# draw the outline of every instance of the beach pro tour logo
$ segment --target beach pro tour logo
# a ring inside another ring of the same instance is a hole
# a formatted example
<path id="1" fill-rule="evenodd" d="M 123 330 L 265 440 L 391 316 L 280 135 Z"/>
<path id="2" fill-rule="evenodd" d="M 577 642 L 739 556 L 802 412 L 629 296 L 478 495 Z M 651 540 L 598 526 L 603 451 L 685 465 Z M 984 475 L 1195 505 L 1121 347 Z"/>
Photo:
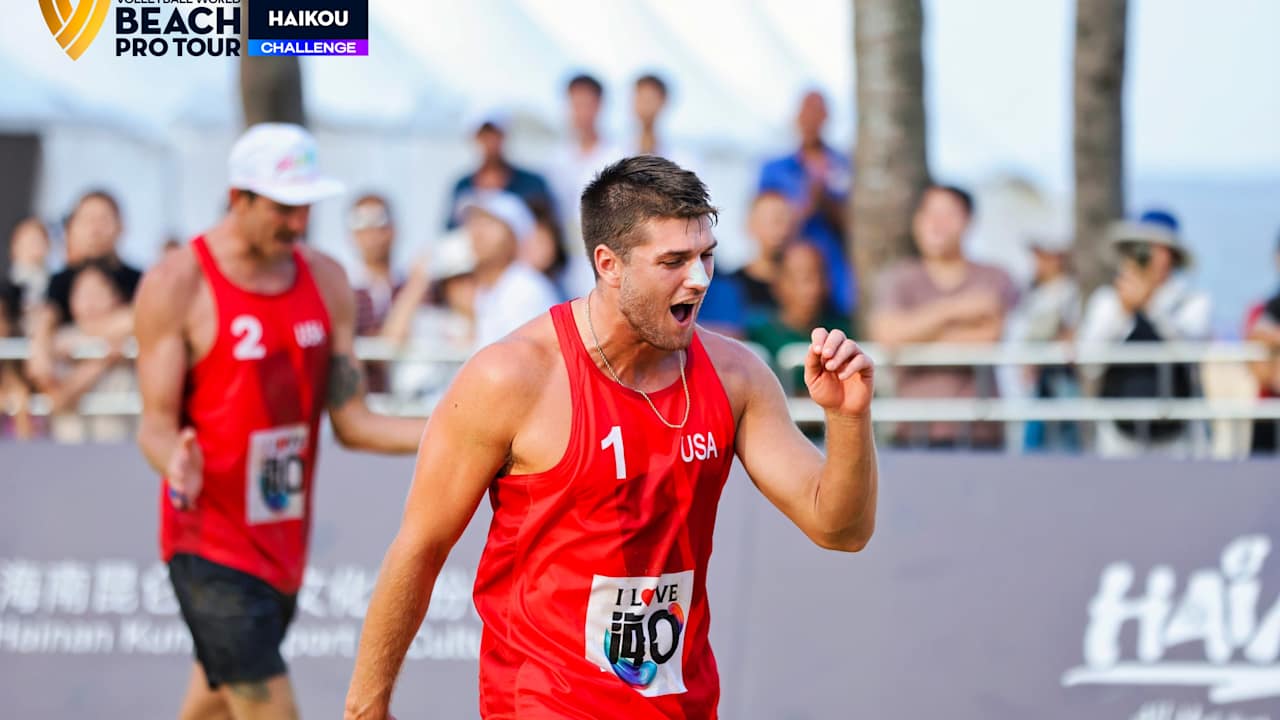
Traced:
<path id="1" fill-rule="evenodd" d="M 368 0 L 254 0 L 248 4 L 248 55 L 253 56 L 344 56 L 368 56 Z"/>
<path id="2" fill-rule="evenodd" d="M 74 6 L 71 0 L 39 0 L 39 5 L 45 21 L 55 40 L 73 61 L 78 59 L 93 41 L 104 22 L 112 0 L 79 0 Z"/>

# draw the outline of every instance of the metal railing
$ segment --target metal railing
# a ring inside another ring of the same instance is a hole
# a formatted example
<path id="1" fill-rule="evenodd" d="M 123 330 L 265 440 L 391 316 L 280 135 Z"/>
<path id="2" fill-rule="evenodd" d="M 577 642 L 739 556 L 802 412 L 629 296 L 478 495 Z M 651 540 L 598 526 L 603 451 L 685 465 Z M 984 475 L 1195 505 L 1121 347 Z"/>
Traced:
<path id="1" fill-rule="evenodd" d="M 936 398 L 924 399 L 877 397 L 873 404 L 876 422 L 1071 421 L 1094 422 L 1106 420 L 1225 420 L 1280 419 L 1280 400 L 1191 398 L 1118 399 L 1098 398 L 1038 399 L 1018 398 Z M 1160 366 L 1182 363 L 1208 365 L 1245 363 L 1270 359 L 1268 349 L 1260 344 L 1216 342 L 1204 343 L 1172 342 L 1083 345 L 1059 343 L 977 345 L 973 344 L 939 344 L 906 346 L 890 349 L 867 343 L 862 346 L 881 369 L 910 368 L 1154 364 Z M 419 340 L 398 348 L 377 338 L 358 338 L 355 352 L 362 360 L 460 365 L 469 357 Z M 135 415 L 142 409 L 136 393 L 88 393 L 80 401 L 79 412 L 85 415 Z M 429 412 L 430 407 L 419 400 L 388 395 L 371 395 L 371 404 L 395 413 L 418 414 Z M 783 347 L 776 357 L 776 366 L 784 375 L 803 365 L 807 342 Z M 803 424 L 822 420 L 822 409 L 803 396 L 788 399 L 793 419 Z M 0 360 L 23 360 L 29 353 L 29 342 L 23 339 L 0 339 Z M 87 343 L 75 349 L 74 359 L 102 358 L 109 350 L 104 343 Z M 29 405 L 34 415 L 49 414 L 49 398 L 36 395 Z M 765 359 L 769 356 L 759 347 L 752 348 Z M 131 345 L 124 354 L 133 358 L 135 350 Z"/>

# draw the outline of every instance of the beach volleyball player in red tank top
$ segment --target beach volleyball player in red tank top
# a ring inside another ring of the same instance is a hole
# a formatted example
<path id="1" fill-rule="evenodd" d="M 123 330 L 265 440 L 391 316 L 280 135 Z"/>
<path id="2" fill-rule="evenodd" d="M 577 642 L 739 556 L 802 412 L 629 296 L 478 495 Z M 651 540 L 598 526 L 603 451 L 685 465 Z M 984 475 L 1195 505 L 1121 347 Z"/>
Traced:
<path id="1" fill-rule="evenodd" d="M 312 203 L 341 192 L 341 185 L 318 174 L 314 139 L 300 126 L 266 123 L 249 129 L 231 149 L 229 212 L 219 224 L 164 259 L 143 278 L 135 308 L 139 379 L 143 403 L 139 442 L 149 463 L 161 474 L 161 548 L 184 620 L 193 634 L 196 661 L 180 718 L 293 718 L 297 713 L 279 646 L 291 620 L 306 561 L 320 415 L 327 410 L 338 440 L 348 447 L 388 452 L 413 452 L 421 436 L 422 420 L 377 416 L 366 407 L 360 370 L 353 356 L 355 300 L 342 268 L 332 259 L 301 244 Z"/>
<path id="2" fill-rule="evenodd" d="M 826 410 L 826 457 L 793 424 L 780 385 L 769 368 L 744 345 L 697 327 L 694 320 L 713 271 L 715 210 L 700 179 L 665 159 L 643 155 L 606 167 L 582 193 L 582 231 L 598 280 L 589 296 L 560 305 L 477 354 L 463 367 L 427 424 L 402 525 L 387 555 L 367 613 L 346 707 L 346 718 L 387 718 L 395 677 L 426 610 L 437 573 L 486 492 L 495 511 L 473 592 L 484 627 L 480 653 L 479 710 L 486 720 L 716 718 L 719 690 L 717 667 L 708 639 L 709 615 L 705 583 L 718 502 L 735 453 L 760 491 L 820 547 L 855 552 L 868 543 L 874 524 L 878 475 L 869 410 L 873 387 L 872 361 L 840 332 L 815 328 L 804 374 L 811 397 Z M 430 708 L 405 710 L 413 718 Z"/>

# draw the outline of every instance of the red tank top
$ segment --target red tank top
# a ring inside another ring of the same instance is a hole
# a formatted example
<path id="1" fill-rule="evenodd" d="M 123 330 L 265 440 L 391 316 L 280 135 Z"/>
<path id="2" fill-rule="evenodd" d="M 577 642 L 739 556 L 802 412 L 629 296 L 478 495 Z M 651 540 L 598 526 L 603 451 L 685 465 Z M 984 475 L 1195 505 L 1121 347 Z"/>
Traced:
<path id="1" fill-rule="evenodd" d="M 692 406 L 683 430 L 665 427 L 639 393 L 620 385 L 596 367 L 581 340 L 569 303 L 550 309 L 573 393 L 569 446 L 555 468 L 540 474 L 496 478 L 489 491 L 494 517 L 476 578 L 475 604 L 484 624 L 480 662 L 480 710 L 486 720 L 560 718 L 715 718 L 719 692 L 718 672 L 708 640 L 709 619 L 705 581 L 718 503 L 733 458 L 735 424 L 729 402 L 710 359 L 696 335 L 689 351 L 686 372 Z M 665 419 L 678 422 L 686 408 L 680 381 L 649 396 Z"/>
<path id="2" fill-rule="evenodd" d="M 179 511 L 171 506 L 162 482 L 161 552 L 166 562 L 176 553 L 190 553 L 259 577 L 287 595 L 300 588 L 306 559 L 319 424 L 330 359 L 330 320 L 321 295 L 300 251 L 294 250 L 296 277 L 291 289 L 275 295 L 258 294 L 236 287 L 220 272 L 202 236 L 191 243 L 213 295 L 217 323 L 216 338 L 208 354 L 189 370 L 185 384 L 182 424 L 195 428 L 204 459 L 204 486 L 194 509 Z"/>

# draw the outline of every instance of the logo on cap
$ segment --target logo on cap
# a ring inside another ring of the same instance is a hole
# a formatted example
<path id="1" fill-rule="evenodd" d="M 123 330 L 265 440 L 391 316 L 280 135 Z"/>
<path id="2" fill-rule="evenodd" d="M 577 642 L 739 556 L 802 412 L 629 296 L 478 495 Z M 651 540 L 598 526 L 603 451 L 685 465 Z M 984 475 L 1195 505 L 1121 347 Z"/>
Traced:
<path id="1" fill-rule="evenodd" d="M 39 0 L 39 5 L 48 28 L 57 42 L 72 60 L 77 60 L 94 40 L 105 19 L 111 0 L 81 0 L 73 7 L 72 0 Z"/>

